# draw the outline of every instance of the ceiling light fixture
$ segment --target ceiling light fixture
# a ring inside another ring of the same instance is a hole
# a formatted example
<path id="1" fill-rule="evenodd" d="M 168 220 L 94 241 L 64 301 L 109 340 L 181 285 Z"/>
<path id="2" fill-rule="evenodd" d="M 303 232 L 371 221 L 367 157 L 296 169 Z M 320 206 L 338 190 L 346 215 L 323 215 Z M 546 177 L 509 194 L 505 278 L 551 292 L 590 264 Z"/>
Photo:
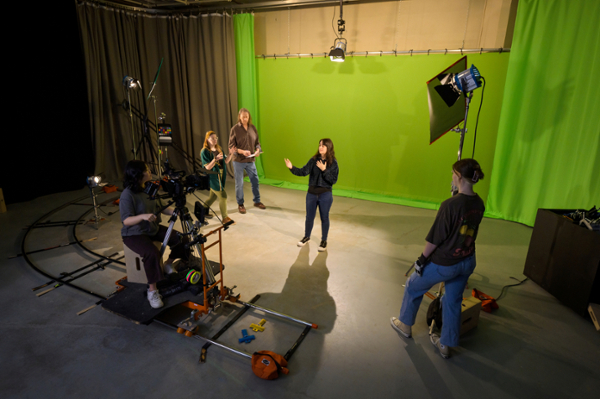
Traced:
<path id="1" fill-rule="evenodd" d="M 345 58 L 345 53 L 347 44 L 346 39 L 342 38 L 336 38 L 334 41 L 334 46 L 332 46 L 329 55 L 331 61 L 338 62 L 344 62 Z"/>
<path id="2" fill-rule="evenodd" d="M 334 45 L 330 49 L 329 56 L 331 61 L 338 62 L 344 62 L 345 58 L 345 54 L 347 46 L 347 41 L 342 37 L 345 30 L 345 22 L 343 19 L 343 0 L 340 0 L 340 16 L 338 22 L 337 21 L 339 34 L 334 41 Z"/>

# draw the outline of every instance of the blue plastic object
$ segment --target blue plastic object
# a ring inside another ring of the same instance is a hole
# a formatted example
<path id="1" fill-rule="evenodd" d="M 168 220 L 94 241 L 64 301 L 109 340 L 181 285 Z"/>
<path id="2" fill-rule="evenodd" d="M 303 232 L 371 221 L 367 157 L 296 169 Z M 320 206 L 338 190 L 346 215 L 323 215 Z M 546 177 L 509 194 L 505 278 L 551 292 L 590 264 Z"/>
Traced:
<path id="1" fill-rule="evenodd" d="M 239 339 L 238 338 L 239 343 L 248 343 L 256 338 L 255 337 L 254 335 L 248 335 L 247 331 L 246 329 L 242 329 L 242 333 L 243 337 Z"/>

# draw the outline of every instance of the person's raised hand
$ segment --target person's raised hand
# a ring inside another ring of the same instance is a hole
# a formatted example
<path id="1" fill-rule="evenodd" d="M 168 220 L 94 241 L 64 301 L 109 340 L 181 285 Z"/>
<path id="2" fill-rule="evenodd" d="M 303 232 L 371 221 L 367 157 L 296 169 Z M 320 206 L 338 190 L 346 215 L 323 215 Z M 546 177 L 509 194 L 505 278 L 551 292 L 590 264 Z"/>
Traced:
<path id="1" fill-rule="evenodd" d="M 290 160 L 286 158 L 284 158 L 285 163 L 288 168 L 291 169 L 292 169 L 293 166 Z"/>

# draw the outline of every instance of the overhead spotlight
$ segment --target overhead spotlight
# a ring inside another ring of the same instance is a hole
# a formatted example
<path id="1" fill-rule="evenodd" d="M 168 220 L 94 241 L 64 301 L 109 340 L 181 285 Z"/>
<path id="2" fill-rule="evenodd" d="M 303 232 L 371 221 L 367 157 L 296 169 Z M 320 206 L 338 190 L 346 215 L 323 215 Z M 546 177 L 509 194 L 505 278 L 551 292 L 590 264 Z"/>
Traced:
<path id="1" fill-rule="evenodd" d="M 125 88 L 130 89 L 134 89 L 141 88 L 141 84 L 139 80 L 130 76 L 125 76 L 123 79 L 123 84 Z"/>
<path id="2" fill-rule="evenodd" d="M 337 38 L 334 40 L 334 44 L 331 48 L 329 55 L 331 61 L 338 62 L 344 62 L 345 58 L 345 54 L 347 45 L 346 39 L 342 38 Z"/>
<path id="3" fill-rule="evenodd" d="M 91 177 L 87 177 L 87 183 L 90 188 L 96 187 L 100 184 L 101 180 L 101 177 L 99 176 L 89 176 Z"/>
<path id="4" fill-rule="evenodd" d="M 337 23 L 338 27 L 338 33 L 333 45 L 330 50 L 329 55 L 331 61 L 338 62 L 344 62 L 345 58 L 345 54 L 347 46 L 347 41 L 342 37 L 345 30 L 345 22 L 343 19 L 343 0 L 340 0 L 340 17 Z"/>

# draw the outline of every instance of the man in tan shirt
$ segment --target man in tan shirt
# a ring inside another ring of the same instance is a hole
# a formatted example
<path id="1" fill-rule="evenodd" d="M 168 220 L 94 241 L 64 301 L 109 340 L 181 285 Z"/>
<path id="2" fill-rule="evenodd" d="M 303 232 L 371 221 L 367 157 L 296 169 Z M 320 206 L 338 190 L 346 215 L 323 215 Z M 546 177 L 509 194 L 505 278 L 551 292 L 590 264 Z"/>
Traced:
<path id="1" fill-rule="evenodd" d="M 230 153 L 234 155 L 233 159 L 233 163 L 236 191 L 236 198 L 240 214 L 245 214 L 246 210 L 244 206 L 243 180 L 244 170 L 248 174 L 252 187 L 254 206 L 264 210 L 267 207 L 260 201 L 259 182 L 254 159 L 260 155 L 261 149 L 256 128 L 251 122 L 251 117 L 248 109 L 242 108 L 238 114 L 238 123 L 231 128 L 228 146 Z"/>

